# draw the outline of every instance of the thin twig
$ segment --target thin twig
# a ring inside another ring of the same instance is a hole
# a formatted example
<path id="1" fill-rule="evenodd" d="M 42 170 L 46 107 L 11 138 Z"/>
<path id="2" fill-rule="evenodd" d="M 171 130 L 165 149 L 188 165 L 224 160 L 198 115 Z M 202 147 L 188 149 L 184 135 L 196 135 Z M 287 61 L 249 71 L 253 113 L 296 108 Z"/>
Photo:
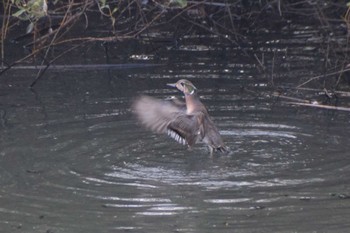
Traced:
<path id="1" fill-rule="evenodd" d="M 350 108 L 348 107 L 340 107 L 328 105 L 314 104 L 308 103 L 292 102 L 285 102 L 285 103 L 293 105 L 304 106 L 318 108 L 333 110 L 346 111 L 350 112 Z"/>
<path id="2" fill-rule="evenodd" d="M 296 88 L 299 88 L 314 80 L 322 77 L 326 77 L 334 75 L 344 73 L 342 72 L 350 71 L 350 68 L 346 69 L 338 71 L 333 72 L 326 74 L 313 77 L 303 83 L 298 85 Z"/>
<path id="3" fill-rule="evenodd" d="M 278 94 L 274 93 L 273 96 L 283 99 L 294 101 L 296 101 L 306 103 L 310 103 L 310 101 L 303 99 L 292 97 L 285 96 L 281 94 Z"/>
<path id="4" fill-rule="evenodd" d="M 324 89 L 308 88 L 302 88 L 304 87 L 297 88 L 293 88 L 293 87 L 290 89 L 294 89 L 304 91 L 320 92 L 324 92 Z M 344 97 L 350 96 L 350 92 L 344 91 L 337 91 L 336 90 L 332 91 L 332 92 L 338 95 L 339 95 L 346 96 Z"/>
<path id="5" fill-rule="evenodd" d="M 263 59 L 261 61 L 257 56 L 255 52 L 254 55 L 254 56 L 256 60 L 257 60 L 259 64 L 263 71 L 264 69 L 265 71 L 265 67 L 263 63 L 264 62 Z"/>
<path id="6" fill-rule="evenodd" d="M 56 60 L 64 55 L 69 52 L 83 45 L 81 44 L 74 46 L 67 50 L 63 52 L 48 63 L 44 69 L 40 69 L 34 81 L 31 83 L 30 88 L 33 88 L 36 83 L 40 80 L 42 76 L 52 63 L 56 61 Z"/>
<path id="7" fill-rule="evenodd" d="M 274 53 L 272 61 L 271 77 L 271 79 L 270 83 L 273 87 L 274 85 L 274 73 L 275 61 L 275 57 L 276 53 L 274 50 Z"/>

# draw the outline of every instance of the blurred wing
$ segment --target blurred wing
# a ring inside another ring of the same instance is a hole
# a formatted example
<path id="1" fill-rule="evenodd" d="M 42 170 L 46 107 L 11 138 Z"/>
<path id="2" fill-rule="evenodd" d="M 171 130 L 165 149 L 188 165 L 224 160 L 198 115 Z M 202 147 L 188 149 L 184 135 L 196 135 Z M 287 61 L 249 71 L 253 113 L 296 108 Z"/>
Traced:
<path id="1" fill-rule="evenodd" d="M 157 133 L 166 133 L 168 124 L 179 114 L 185 114 L 181 107 L 171 101 L 167 101 L 161 100 L 148 96 L 140 96 L 133 102 L 132 109 L 134 113 L 137 117 L 141 124 L 147 128 Z"/>
<path id="2" fill-rule="evenodd" d="M 183 101 L 175 97 L 172 97 L 166 100 L 170 102 L 173 104 L 181 110 L 181 111 L 186 112 L 187 108 L 186 107 L 186 103 Z"/>
<path id="3" fill-rule="evenodd" d="M 183 115 L 178 115 L 174 120 L 169 123 L 168 128 L 168 134 L 181 144 L 186 144 L 186 143 L 190 146 L 194 145 L 199 137 L 201 137 L 200 134 L 200 129 L 198 120 L 198 116 L 182 114 Z"/>

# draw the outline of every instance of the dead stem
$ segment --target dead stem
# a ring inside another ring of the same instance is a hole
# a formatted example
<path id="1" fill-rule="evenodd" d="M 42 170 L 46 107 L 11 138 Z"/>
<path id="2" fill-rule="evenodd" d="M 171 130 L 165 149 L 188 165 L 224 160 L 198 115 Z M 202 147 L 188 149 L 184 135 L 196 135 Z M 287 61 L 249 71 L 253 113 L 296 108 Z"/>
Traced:
<path id="1" fill-rule="evenodd" d="M 3 16 L 2 24 L 1 37 L 1 42 L 0 40 L 1 46 L 1 68 L 4 68 L 5 54 L 5 45 L 4 47 L 5 39 L 6 39 L 9 26 L 9 22 L 10 22 L 9 18 L 11 10 L 11 5 L 9 1 L 7 1 L 3 0 Z"/>
<path id="2" fill-rule="evenodd" d="M 283 99 L 294 101 L 306 103 L 310 103 L 310 101 L 303 99 L 292 97 L 286 96 L 279 93 L 273 93 L 273 96 Z"/>
<path id="3" fill-rule="evenodd" d="M 45 68 L 39 70 L 37 75 L 34 81 L 31 83 L 30 88 L 33 88 L 35 85 L 41 78 L 45 71 L 49 68 L 52 63 L 53 63 L 59 58 L 71 51 L 74 50 L 79 47 L 83 45 L 82 44 L 78 44 L 80 45 L 77 45 L 63 52 L 59 55 L 54 58 L 54 59 L 49 62 L 48 63 Z"/>
<path id="4" fill-rule="evenodd" d="M 255 52 L 254 55 L 254 56 L 262 70 L 263 72 L 266 68 L 264 65 L 264 55 L 262 52 L 262 59 L 260 60 L 257 56 Z"/>
<path id="5" fill-rule="evenodd" d="M 276 53 L 275 50 L 273 55 L 272 62 L 271 75 L 270 84 L 273 88 L 274 86 L 274 73 L 275 61 L 275 57 Z"/>
<path id="6" fill-rule="evenodd" d="M 350 108 L 346 107 L 340 107 L 328 105 L 316 104 L 308 103 L 292 102 L 284 102 L 284 103 L 293 105 L 302 106 L 317 108 L 327 109 L 332 110 L 345 111 L 350 112 Z"/>
<path id="7" fill-rule="evenodd" d="M 72 47 L 69 43 L 78 42 L 92 42 L 96 41 L 111 42 L 136 38 L 149 35 L 153 28 L 160 31 L 156 26 L 170 26 L 167 28 L 177 28 L 173 35 L 178 37 L 178 30 L 183 30 L 183 34 L 193 33 L 193 31 L 205 31 L 209 34 L 218 36 L 231 46 L 235 46 L 240 49 L 244 46 L 240 44 L 250 44 L 243 35 L 246 31 L 241 30 L 240 22 L 246 22 L 251 31 L 257 26 L 267 10 L 271 8 L 275 11 L 275 15 L 287 17 L 286 13 L 300 16 L 304 15 L 311 16 L 317 19 L 322 29 L 326 31 L 324 38 L 329 41 L 322 41 L 321 46 L 325 46 L 323 52 L 325 62 L 323 63 L 325 75 L 316 76 L 309 79 L 295 88 L 300 88 L 314 80 L 324 77 L 338 75 L 335 86 L 339 84 L 342 73 L 350 70 L 346 66 L 348 56 L 346 52 L 348 45 L 342 49 L 342 43 L 335 42 L 329 33 L 333 33 L 334 23 L 328 13 L 329 6 L 336 6 L 338 10 L 347 11 L 343 18 L 350 32 L 350 10 L 340 3 L 328 1 L 327 8 L 322 4 L 315 4 L 311 1 L 283 1 L 279 0 L 269 1 L 243 1 L 239 0 L 229 1 L 217 1 L 197 0 L 187 1 L 187 6 L 182 8 L 173 8 L 161 1 L 141 1 L 137 0 L 105 1 L 111 9 L 104 11 L 101 1 L 93 0 L 79 1 L 70 0 L 66 1 L 54 1 L 48 15 L 58 15 L 63 17 L 57 28 L 44 35 L 39 35 L 35 33 L 31 42 L 32 49 L 31 54 L 15 61 L 9 66 L 1 71 L 0 75 L 14 65 L 33 57 L 43 54 L 38 63 L 42 65 L 46 64 L 50 65 L 57 58 L 47 61 L 50 53 L 55 46 L 66 44 Z M 100 36 L 75 36 L 70 34 L 72 27 L 85 18 L 85 27 L 90 24 L 89 17 L 96 13 L 109 20 L 109 32 Z M 4 16 L 1 33 L 1 49 L 2 65 L 6 64 L 5 59 L 4 42 L 9 26 L 9 18 L 5 17 L 11 15 L 11 1 L 3 0 Z M 275 85 L 278 62 L 278 52 L 274 52 L 272 59 L 269 81 L 271 85 Z M 343 53 L 342 62 L 340 71 L 327 73 L 338 60 L 331 60 L 338 50 Z M 249 49 L 241 49 L 244 55 L 255 58 L 260 69 L 265 70 L 264 53 L 260 59 L 255 53 L 248 53 Z M 190 14 L 195 10 L 200 11 L 200 15 L 196 17 Z M 40 70 L 36 78 L 42 75 Z M 247 27 L 243 24 L 242 28 Z M 182 38 L 173 38 L 177 40 Z"/>
<path id="8" fill-rule="evenodd" d="M 316 76 L 313 77 L 309 79 L 301 84 L 300 84 L 295 88 L 299 88 L 309 83 L 314 80 L 324 77 L 327 77 L 339 74 L 341 74 L 347 71 L 350 71 L 350 68 L 346 69 L 338 71 L 337 71 L 322 75 Z"/>

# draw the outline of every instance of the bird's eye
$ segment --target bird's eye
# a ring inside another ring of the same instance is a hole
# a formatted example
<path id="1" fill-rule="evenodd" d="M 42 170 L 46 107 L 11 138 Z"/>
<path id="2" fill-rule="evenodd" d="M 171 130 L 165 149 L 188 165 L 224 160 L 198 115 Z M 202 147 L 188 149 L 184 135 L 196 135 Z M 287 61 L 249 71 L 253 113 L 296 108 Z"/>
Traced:
<path id="1" fill-rule="evenodd" d="M 184 87 L 184 83 L 182 82 L 180 83 L 182 87 Z"/>

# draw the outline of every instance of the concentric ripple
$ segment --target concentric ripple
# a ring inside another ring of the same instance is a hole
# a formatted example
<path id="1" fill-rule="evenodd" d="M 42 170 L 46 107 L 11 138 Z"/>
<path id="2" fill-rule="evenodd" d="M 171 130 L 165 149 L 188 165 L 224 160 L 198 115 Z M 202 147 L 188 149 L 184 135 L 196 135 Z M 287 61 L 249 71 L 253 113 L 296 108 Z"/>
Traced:
<path id="1" fill-rule="evenodd" d="M 231 155 L 217 154 L 210 156 L 205 144 L 198 144 L 190 151 L 166 135 L 156 135 L 140 127 L 130 111 L 130 99 L 137 94 L 138 90 L 132 89 L 131 93 L 121 91 L 105 92 L 106 88 L 94 89 L 99 81 L 88 80 L 84 89 L 73 95 L 60 81 L 53 79 L 55 92 L 50 85 L 42 88 L 39 97 L 34 98 L 32 92 L 23 90 L 13 97 L 9 91 L 3 98 L 9 101 L 4 110 L 1 132 L 0 197 L 0 225 L 4 232 L 125 232 L 170 232 L 174 231 L 193 232 L 224 232 L 238 228 L 242 232 L 252 232 L 258 224 L 262 230 L 273 229 L 277 232 L 280 228 L 291 230 L 303 219 L 311 215 L 327 224 L 341 223 L 348 219 L 348 180 L 350 169 L 348 162 L 348 116 L 336 113 L 330 117 L 322 111 L 315 117 L 315 112 L 277 104 L 270 98 L 258 98 L 250 92 L 239 92 L 240 86 L 233 83 L 217 90 L 205 86 L 206 80 L 198 79 L 198 86 L 202 86 L 201 97 L 206 104 L 226 143 L 233 150 Z M 177 93 L 162 86 L 140 91 L 161 99 Z M 332 222 L 328 222 L 329 208 L 333 211 Z M 260 93 L 269 92 L 263 85 Z M 165 83 L 170 80 L 166 79 L 159 81 Z M 271 223 L 278 222 L 279 227 Z"/>

